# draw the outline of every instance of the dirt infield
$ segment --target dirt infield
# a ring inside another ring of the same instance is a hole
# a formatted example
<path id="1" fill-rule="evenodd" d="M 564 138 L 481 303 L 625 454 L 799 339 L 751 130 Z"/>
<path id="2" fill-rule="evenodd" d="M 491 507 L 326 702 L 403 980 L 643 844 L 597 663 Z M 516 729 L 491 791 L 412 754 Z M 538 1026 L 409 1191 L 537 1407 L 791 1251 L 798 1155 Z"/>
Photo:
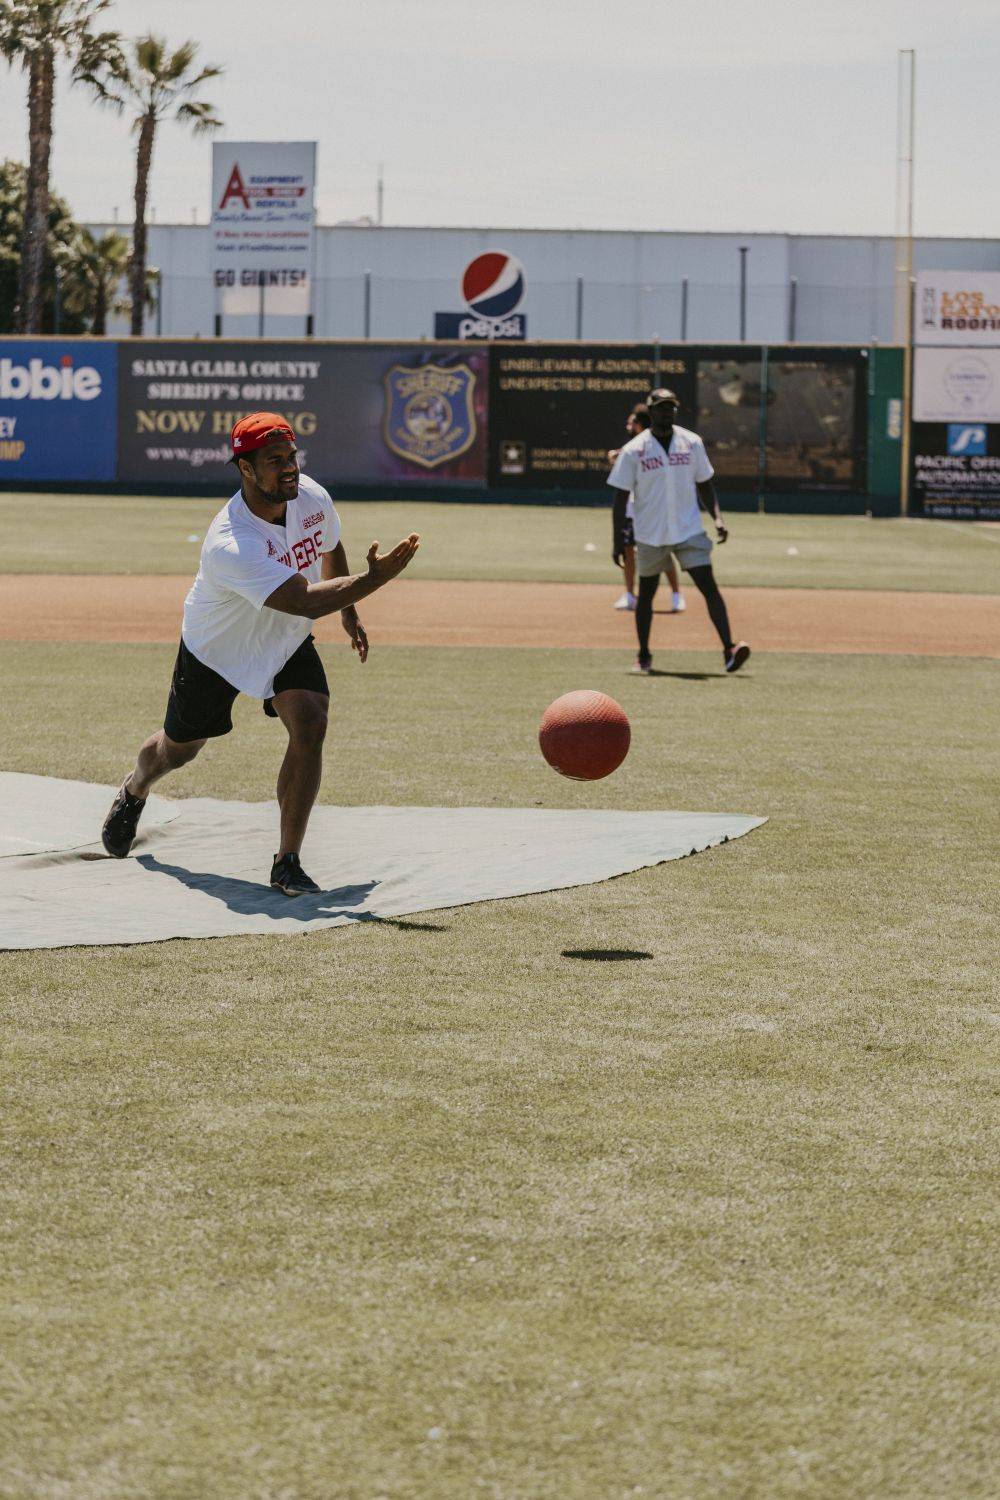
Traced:
<path id="1" fill-rule="evenodd" d="M 726 589 L 734 631 L 760 651 L 1000 657 L 1000 596 L 830 590 Z M 389 644 L 456 646 L 567 647 L 635 649 L 632 617 L 612 609 L 613 590 L 601 585 L 401 580 L 364 603 L 363 615 L 373 641 Z M 0 640 L 107 642 L 171 642 L 177 639 L 189 576 L 131 576 L 7 575 L 0 577 Z M 717 643 L 698 594 L 689 589 L 687 613 L 679 616 L 658 615 L 654 623 L 653 650 L 715 648 Z M 337 620 L 321 620 L 316 633 L 322 639 L 342 638 Z"/>

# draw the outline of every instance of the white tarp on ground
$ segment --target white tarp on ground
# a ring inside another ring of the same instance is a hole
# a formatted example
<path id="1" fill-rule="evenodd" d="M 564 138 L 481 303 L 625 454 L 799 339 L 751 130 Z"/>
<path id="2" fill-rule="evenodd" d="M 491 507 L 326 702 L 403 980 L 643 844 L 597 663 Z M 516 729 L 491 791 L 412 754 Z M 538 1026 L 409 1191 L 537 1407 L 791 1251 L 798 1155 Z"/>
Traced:
<path id="1" fill-rule="evenodd" d="M 277 805 L 204 799 L 150 799 L 132 853 L 126 861 L 107 858 L 99 841 L 100 825 L 116 789 L 48 778 L 0 773 L 0 949 L 14 949 L 137 943 L 180 937 L 217 937 L 248 933 L 299 933 L 362 920 L 396 917 L 488 900 L 589 884 L 697 852 L 747 833 L 766 819 L 735 814 L 477 808 L 315 807 L 302 861 L 322 891 L 290 900 L 266 884 L 277 839 Z"/>

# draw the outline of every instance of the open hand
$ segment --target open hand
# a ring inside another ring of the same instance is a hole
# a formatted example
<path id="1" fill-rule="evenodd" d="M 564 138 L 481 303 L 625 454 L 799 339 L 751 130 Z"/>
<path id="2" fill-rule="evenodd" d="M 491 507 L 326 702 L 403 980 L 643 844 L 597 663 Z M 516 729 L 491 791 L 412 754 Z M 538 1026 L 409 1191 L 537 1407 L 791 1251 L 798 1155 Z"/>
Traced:
<path id="1" fill-rule="evenodd" d="M 390 581 L 408 566 L 419 546 L 419 535 L 411 533 L 408 537 L 402 540 L 387 554 L 381 556 L 378 551 L 379 544 L 377 540 L 372 543 L 368 551 L 367 558 L 368 572 L 376 578 L 380 584 Z"/>

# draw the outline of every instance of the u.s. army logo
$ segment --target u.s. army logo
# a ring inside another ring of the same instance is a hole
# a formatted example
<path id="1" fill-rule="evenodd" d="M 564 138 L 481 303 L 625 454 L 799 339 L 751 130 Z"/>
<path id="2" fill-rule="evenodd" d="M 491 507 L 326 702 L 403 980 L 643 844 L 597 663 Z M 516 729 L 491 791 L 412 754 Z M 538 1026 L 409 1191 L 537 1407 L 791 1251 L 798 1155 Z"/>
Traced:
<path id="1" fill-rule="evenodd" d="M 473 401 L 475 374 L 465 363 L 446 366 L 429 363 L 418 367 L 393 366 L 384 377 L 385 407 L 383 434 L 387 446 L 398 455 L 427 469 L 435 468 L 464 453 L 472 446 L 476 436 L 476 422 Z"/>

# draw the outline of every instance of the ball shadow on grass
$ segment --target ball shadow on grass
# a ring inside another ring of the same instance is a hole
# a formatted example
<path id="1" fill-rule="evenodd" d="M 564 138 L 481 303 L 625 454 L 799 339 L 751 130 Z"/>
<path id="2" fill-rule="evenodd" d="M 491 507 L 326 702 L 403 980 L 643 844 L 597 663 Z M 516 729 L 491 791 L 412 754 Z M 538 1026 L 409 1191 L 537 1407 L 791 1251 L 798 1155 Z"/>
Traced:
<path id="1" fill-rule="evenodd" d="M 562 957 L 588 961 L 613 962 L 647 960 L 652 958 L 653 954 L 647 951 L 612 948 L 589 948 L 587 949 L 566 949 L 561 952 Z"/>

